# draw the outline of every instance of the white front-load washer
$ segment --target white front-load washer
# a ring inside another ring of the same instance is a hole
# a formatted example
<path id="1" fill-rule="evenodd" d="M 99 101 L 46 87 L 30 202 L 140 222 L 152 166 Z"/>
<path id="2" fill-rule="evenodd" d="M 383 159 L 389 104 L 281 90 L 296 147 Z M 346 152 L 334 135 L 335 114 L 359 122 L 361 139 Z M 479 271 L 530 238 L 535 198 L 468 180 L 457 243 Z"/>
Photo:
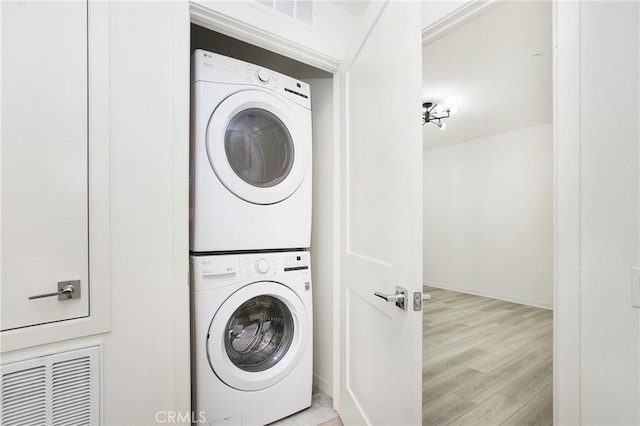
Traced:
<path id="1" fill-rule="evenodd" d="M 306 248 L 310 247 L 312 195 L 312 141 L 310 89 L 308 84 L 256 65 L 197 49 L 193 54 L 193 63 L 190 204 L 190 248 L 192 252 L 205 253 L 225 251 Z"/>
<path id="2" fill-rule="evenodd" d="M 209 425 L 264 425 L 309 407 L 311 403 L 312 381 L 312 302 L 310 254 L 306 251 L 191 256 L 192 340 L 192 395 L 194 420 Z"/>

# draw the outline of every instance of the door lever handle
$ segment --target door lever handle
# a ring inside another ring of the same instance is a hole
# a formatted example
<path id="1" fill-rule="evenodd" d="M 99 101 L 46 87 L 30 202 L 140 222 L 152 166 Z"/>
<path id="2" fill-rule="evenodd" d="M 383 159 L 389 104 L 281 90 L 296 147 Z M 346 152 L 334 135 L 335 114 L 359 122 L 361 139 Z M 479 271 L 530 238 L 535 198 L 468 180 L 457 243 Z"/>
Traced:
<path id="1" fill-rule="evenodd" d="M 396 302 L 401 299 L 404 299 L 404 294 L 397 294 L 397 293 L 392 295 L 388 294 L 384 294 L 381 292 L 375 292 L 374 295 L 379 297 L 383 299 L 388 302 Z"/>
<path id="2" fill-rule="evenodd" d="M 76 280 L 72 281 L 62 281 L 57 283 L 59 291 L 55 292 L 31 296 L 27 299 L 31 300 L 57 296 L 59 301 L 80 298 L 80 280 Z"/>
<path id="3" fill-rule="evenodd" d="M 375 292 L 374 295 L 381 298 L 387 302 L 395 302 L 396 306 L 403 310 L 406 310 L 405 296 L 407 292 L 406 289 L 398 286 L 396 286 L 396 290 L 395 294 L 387 294 L 380 292 Z"/>

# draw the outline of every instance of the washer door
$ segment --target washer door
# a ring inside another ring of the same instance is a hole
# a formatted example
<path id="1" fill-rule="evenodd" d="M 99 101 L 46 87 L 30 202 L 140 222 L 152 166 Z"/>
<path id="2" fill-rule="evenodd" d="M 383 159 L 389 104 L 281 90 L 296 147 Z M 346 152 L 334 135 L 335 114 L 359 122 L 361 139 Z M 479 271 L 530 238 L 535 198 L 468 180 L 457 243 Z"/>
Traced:
<path id="1" fill-rule="evenodd" d="M 210 163 L 218 178 L 227 189 L 243 200 L 257 204 L 274 204 L 291 196 L 301 184 L 306 174 L 309 158 L 309 142 L 302 138 L 307 136 L 300 130 L 293 113 L 285 102 L 272 94 L 256 90 L 245 90 L 233 94 L 220 103 L 213 112 L 209 121 L 206 138 L 207 148 Z"/>
<path id="2" fill-rule="evenodd" d="M 207 339 L 207 353 L 210 365 L 216 375 L 229 386 L 239 390 L 250 391 L 264 389 L 274 385 L 287 376 L 297 365 L 307 345 L 309 329 L 306 310 L 301 300 L 292 290 L 280 283 L 263 281 L 247 285 L 233 293 L 221 306 L 215 314 L 211 322 Z"/>

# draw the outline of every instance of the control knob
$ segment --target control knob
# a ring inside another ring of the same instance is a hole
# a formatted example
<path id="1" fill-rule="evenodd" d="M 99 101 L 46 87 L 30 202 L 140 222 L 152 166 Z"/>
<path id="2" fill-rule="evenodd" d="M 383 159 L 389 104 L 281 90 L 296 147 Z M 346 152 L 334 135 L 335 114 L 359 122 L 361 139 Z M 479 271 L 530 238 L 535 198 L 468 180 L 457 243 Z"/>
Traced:
<path id="1" fill-rule="evenodd" d="M 266 71 L 262 70 L 258 70 L 256 73 L 256 75 L 259 81 L 264 83 L 268 83 L 270 79 L 269 75 Z"/>
<path id="2" fill-rule="evenodd" d="M 258 273 L 263 274 L 267 273 L 269 269 L 269 265 L 268 261 L 263 258 L 261 258 L 257 260 L 255 264 L 255 268 Z"/>

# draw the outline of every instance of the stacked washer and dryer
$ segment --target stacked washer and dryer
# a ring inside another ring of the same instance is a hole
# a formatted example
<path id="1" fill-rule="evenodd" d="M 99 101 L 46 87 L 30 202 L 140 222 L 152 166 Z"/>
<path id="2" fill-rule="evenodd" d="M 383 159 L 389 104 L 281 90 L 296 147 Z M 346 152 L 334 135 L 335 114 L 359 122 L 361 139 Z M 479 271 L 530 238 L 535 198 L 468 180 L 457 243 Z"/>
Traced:
<path id="1" fill-rule="evenodd" d="M 202 50 L 193 53 L 190 224 L 192 339 L 192 396 L 194 421 L 214 425 L 246 425 L 267 424 L 310 406 L 312 379 L 312 301 L 310 260 L 312 151 L 310 89 L 306 83 L 258 66 Z"/>

